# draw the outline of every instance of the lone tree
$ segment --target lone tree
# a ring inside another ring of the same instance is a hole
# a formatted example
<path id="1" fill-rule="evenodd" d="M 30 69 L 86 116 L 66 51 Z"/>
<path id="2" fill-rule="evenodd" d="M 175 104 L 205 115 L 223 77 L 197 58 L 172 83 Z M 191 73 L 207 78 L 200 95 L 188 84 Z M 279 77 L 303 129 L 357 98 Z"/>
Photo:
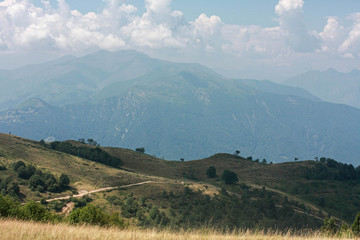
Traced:
<path id="1" fill-rule="evenodd" d="M 221 177 L 223 181 L 227 184 L 233 184 L 239 181 L 238 180 L 237 174 L 229 170 L 224 170 L 224 171 Z"/>
<path id="2" fill-rule="evenodd" d="M 206 174 L 209 178 L 213 178 L 216 177 L 216 168 L 213 166 L 211 166 L 207 169 Z"/>
<path id="3" fill-rule="evenodd" d="M 137 150 L 135 151 L 143 154 L 145 153 L 145 148 L 143 147 L 139 148 L 134 149 Z"/>
<path id="4" fill-rule="evenodd" d="M 239 156 L 240 152 L 239 150 L 236 150 L 235 153 L 236 156 Z"/>

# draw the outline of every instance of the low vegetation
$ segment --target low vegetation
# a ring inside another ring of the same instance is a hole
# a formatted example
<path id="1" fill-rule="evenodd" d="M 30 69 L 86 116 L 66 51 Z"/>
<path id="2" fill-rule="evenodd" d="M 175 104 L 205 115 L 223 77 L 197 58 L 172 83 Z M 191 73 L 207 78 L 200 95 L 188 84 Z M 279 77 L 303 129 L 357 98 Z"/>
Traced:
<path id="1" fill-rule="evenodd" d="M 315 161 L 300 161 L 278 164 L 269 164 L 263 161 L 242 158 L 239 154 L 218 154 L 206 159 L 194 161 L 166 161 L 143 153 L 146 151 L 102 147 L 94 140 L 56 142 L 49 144 L 14 137 L 11 143 L 0 135 L 0 216 L 4 218 L 76 225 L 88 224 L 109 228 L 157 229 L 166 233 L 181 232 L 192 234 L 200 229 L 216 228 L 219 233 L 238 231 L 242 229 L 262 229 L 275 232 L 285 232 L 289 229 L 297 233 L 305 230 L 311 233 L 318 231 L 324 237 L 356 237 L 360 231 L 360 216 L 355 216 L 360 210 L 359 200 L 360 186 L 359 167 L 343 164 L 328 158 L 321 158 Z M 80 198 L 70 196 L 93 191 L 91 195 Z M 132 183 L 152 182 L 150 184 L 138 185 Z M 65 196 L 64 200 L 49 200 Z M 104 189 L 100 192 L 91 190 Z"/>
<path id="2" fill-rule="evenodd" d="M 51 142 L 49 146 L 51 149 L 59 151 L 70 154 L 74 156 L 78 156 L 92 161 L 97 162 L 113 167 L 119 168 L 123 163 L 119 158 L 112 156 L 108 153 L 107 152 L 102 150 L 99 146 L 95 145 L 93 145 L 94 141 L 93 139 L 88 146 L 82 142 L 82 146 L 76 146 L 72 144 L 69 142 L 58 142 L 60 141 Z M 91 147 L 94 146 L 96 147 Z"/>
<path id="3" fill-rule="evenodd" d="M 333 237 L 324 235 L 320 232 L 304 231 L 295 233 L 288 231 L 283 233 L 268 231 L 253 231 L 247 230 L 230 232 L 220 232 L 213 229 L 191 230 L 183 231 L 160 230 L 148 229 L 142 230 L 135 228 L 117 229 L 119 228 L 104 228 L 96 226 L 70 226 L 66 224 L 37 223 L 33 222 L 26 222 L 14 220 L 0 220 L 0 233 L 3 239 L 14 240 L 24 240 L 37 239 L 41 240 L 56 239 L 60 240 L 77 239 L 100 240 L 106 239 L 109 240 L 115 240 L 119 239 L 126 240 L 153 240 L 157 239 L 176 240 L 181 240 L 185 239 L 190 240 L 251 240 L 275 240 L 279 239 L 286 240 L 308 240 L 317 239 L 321 240 L 342 239 L 353 239 L 352 235 L 344 236 L 339 236 Z"/>

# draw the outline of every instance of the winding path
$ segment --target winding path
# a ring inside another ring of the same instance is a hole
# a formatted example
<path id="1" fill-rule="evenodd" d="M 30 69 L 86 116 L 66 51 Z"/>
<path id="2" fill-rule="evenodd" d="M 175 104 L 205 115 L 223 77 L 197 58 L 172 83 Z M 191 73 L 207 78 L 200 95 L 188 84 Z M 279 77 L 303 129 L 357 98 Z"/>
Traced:
<path id="1" fill-rule="evenodd" d="M 155 183 L 155 181 L 146 181 L 144 182 L 136 183 L 125 185 L 113 187 L 107 187 L 94 190 L 90 191 L 82 190 L 81 189 L 79 194 L 67 196 L 54 198 L 52 199 L 47 199 L 46 202 L 50 202 L 58 200 L 66 200 L 72 198 L 79 198 L 86 195 L 94 193 L 100 192 L 117 189 L 129 187 L 142 185 L 151 183 Z"/>

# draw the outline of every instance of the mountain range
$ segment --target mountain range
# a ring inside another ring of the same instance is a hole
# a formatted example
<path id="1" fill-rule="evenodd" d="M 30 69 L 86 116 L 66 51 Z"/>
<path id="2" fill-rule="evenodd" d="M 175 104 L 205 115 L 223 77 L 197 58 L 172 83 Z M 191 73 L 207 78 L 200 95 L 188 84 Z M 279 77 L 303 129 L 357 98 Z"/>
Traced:
<path id="1" fill-rule="evenodd" d="M 329 69 L 326 71 L 310 71 L 288 79 L 284 83 L 291 86 L 300 87 L 306 90 L 325 101 L 344 104 L 359 108 L 360 110 L 360 71 L 356 70 L 346 73 L 339 72 L 334 69 Z"/>
<path id="2" fill-rule="evenodd" d="M 201 65 L 169 62 L 151 58 L 141 53 L 133 51 L 108 52 L 101 51 L 82 57 L 67 56 L 52 62 L 29 66 L 10 71 L 0 71 L 1 92 L 0 99 L 0 132 L 11 132 L 17 135 L 36 140 L 49 138 L 59 140 L 85 138 L 91 138 L 106 146 L 117 146 L 134 149 L 138 147 L 144 147 L 147 153 L 168 159 L 196 159 L 220 152 L 232 153 L 239 149 L 242 155 L 277 162 L 296 159 L 310 159 L 323 156 L 333 158 L 339 161 L 356 164 L 360 153 L 360 129 L 358 125 L 360 118 L 360 110 L 353 107 L 325 102 L 303 89 L 264 81 L 237 79 L 229 79 Z"/>

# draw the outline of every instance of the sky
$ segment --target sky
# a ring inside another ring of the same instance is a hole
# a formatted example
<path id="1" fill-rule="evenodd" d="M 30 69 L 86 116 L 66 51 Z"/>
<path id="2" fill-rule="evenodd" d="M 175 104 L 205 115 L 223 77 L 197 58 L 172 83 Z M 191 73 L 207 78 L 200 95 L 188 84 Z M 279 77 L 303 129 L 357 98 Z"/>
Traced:
<path id="1" fill-rule="evenodd" d="M 360 68 L 360 0 L 203 0 L 64 0 L 2 0 L 0 4 L 0 69 L 12 69 L 23 65 L 44 62 L 69 54 L 79 56 L 103 49 L 111 51 L 130 49 L 141 51 L 153 57 L 179 62 L 196 62 L 207 66 L 227 76 L 241 78 L 267 79 L 280 82 L 289 77 L 311 70 L 324 70 L 332 68 L 345 72 Z"/>

